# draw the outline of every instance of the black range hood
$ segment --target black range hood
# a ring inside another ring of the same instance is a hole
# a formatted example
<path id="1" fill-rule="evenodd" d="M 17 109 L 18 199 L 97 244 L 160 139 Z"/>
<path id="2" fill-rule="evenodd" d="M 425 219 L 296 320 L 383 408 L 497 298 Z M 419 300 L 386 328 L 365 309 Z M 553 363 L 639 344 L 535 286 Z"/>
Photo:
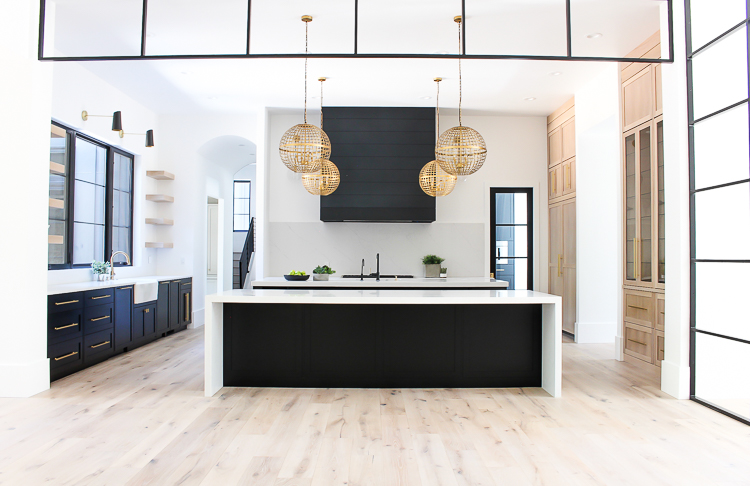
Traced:
<path id="1" fill-rule="evenodd" d="M 324 117 L 324 129 L 331 141 L 332 149 L 331 161 L 339 168 L 341 179 L 339 187 L 333 194 L 320 198 L 320 220 L 326 222 L 379 222 L 424 223 L 434 222 L 436 217 L 435 198 L 427 195 L 421 190 L 418 179 L 419 173 L 423 166 L 434 158 L 435 134 L 435 108 L 335 107 L 325 107 L 323 111 Z"/>

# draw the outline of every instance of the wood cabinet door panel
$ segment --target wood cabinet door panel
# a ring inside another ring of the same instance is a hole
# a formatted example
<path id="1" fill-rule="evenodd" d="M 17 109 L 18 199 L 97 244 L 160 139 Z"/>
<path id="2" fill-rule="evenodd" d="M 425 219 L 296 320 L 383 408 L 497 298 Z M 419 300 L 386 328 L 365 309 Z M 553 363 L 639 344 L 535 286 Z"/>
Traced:
<path id="1" fill-rule="evenodd" d="M 114 330 L 115 350 L 118 352 L 132 343 L 132 319 L 133 297 L 133 286 L 115 289 L 115 307 Z"/>
<path id="2" fill-rule="evenodd" d="M 169 290 L 169 329 L 174 330 L 180 326 L 180 280 L 170 281 Z"/>
<path id="3" fill-rule="evenodd" d="M 651 66 L 649 66 L 624 83 L 622 87 L 623 117 L 623 130 L 627 130 L 644 122 L 650 120 L 653 116 L 653 96 L 652 75 Z"/>
<path id="4" fill-rule="evenodd" d="M 662 68 L 661 64 L 658 64 L 653 67 L 654 77 L 654 112 L 655 116 L 662 114 L 663 110 L 662 87 Z"/>
<path id="5" fill-rule="evenodd" d="M 562 233 L 563 217 L 562 212 L 563 208 L 560 204 L 549 208 L 549 293 L 561 296 L 563 290 L 562 267 L 563 245 L 562 238 Z"/>
<path id="6" fill-rule="evenodd" d="M 156 309 L 156 332 L 163 333 L 169 329 L 170 290 L 170 283 L 167 281 L 159 283 L 157 304 Z"/>
<path id="7" fill-rule="evenodd" d="M 562 196 L 563 184 L 562 169 L 563 165 L 557 165 L 549 170 L 548 181 L 548 185 L 549 189 L 548 194 L 548 199 L 553 200 Z"/>
<path id="8" fill-rule="evenodd" d="M 561 135 L 562 143 L 562 161 L 566 160 L 576 155 L 575 136 L 575 117 L 561 127 L 562 137 Z"/>
<path id="9" fill-rule="evenodd" d="M 661 363 L 664 359 L 664 343 L 665 335 L 663 331 L 654 331 L 654 364 L 661 366 Z"/>
<path id="10" fill-rule="evenodd" d="M 653 363 L 652 347 L 653 341 L 652 330 L 635 324 L 625 323 L 624 330 L 624 352 L 629 355 L 640 359 L 649 363 Z"/>
<path id="11" fill-rule="evenodd" d="M 562 131 L 559 127 L 548 134 L 548 162 L 550 167 L 559 164 L 563 159 L 562 150 L 563 152 Z"/>
<path id="12" fill-rule="evenodd" d="M 576 161 L 575 157 L 574 157 L 567 161 L 562 164 L 562 182 L 563 182 L 561 191 L 563 195 L 571 194 L 576 192 L 576 171 L 575 169 L 576 165 Z"/>

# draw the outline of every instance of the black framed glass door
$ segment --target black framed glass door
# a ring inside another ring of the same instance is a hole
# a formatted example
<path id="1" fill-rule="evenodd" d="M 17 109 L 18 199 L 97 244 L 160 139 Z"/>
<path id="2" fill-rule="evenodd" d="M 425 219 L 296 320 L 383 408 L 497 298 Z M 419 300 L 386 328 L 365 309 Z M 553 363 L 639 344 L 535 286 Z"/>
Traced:
<path id="1" fill-rule="evenodd" d="M 491 205 L 490 212 L 490 273 L 495 279 L 508 281 L 508 290 L 533 290 L 533 188 L 490 188 L 490 194 Z"/>

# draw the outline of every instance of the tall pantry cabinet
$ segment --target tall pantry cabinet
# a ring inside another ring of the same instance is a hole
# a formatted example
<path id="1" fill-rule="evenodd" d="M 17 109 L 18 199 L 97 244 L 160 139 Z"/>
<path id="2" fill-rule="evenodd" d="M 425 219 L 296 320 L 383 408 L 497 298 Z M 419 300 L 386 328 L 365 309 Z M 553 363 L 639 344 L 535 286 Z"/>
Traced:
<path id="1" fill-rule="evenodd" d="M 563 297 L 563 330 L 570 334 L 575 334 L 576 310 L 576 183 L 575 110 L 573 98 L 548 116 L 548 180 L 549 222 L 549 293 Z"/>
<path id="2" fill-rule="evenodd" d="M 661 66 L 636 63 L 621 63 L 623 153 L 622 157 L 623 179 L 623 308 L 622 349 L 625 360 L 633 363 L 660 366 L 664 355 L 665 281 L 665 225 L 663 128 L 661 94 Z M 627 57 L 660 58 L 660 39 L 658 31 Z"/>

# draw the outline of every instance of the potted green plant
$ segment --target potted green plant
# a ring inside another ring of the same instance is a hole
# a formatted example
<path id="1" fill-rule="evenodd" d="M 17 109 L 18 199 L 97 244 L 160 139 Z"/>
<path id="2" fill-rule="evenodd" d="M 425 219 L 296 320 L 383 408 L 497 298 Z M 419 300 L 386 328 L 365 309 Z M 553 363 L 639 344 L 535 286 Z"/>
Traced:
<path id="1" fill-rule="evenodd" d="M 441 263 L 446 259 L 444 259 L 435 255 L 430 254 L 423 257 L 423 263 L 425 267 L 425 278 L 440 278 Z"/>
<path id="2" fill-rule="evenodd" d="M 317 266 L 313 271 L 313 281 L 328 281 L 331 274 L 336 273 L 334 270 L 327 265 L 323 265 L 321 266 Z"/>
<path id="3" fill-rule="evenodd" d="M 105 280 L 110 271 L 110 266 L 109 262 L 105 262 L 93 261 L 91 267 L 92 265 L 92 269 L 93 275 L 94 280 Z"/>
<path id="4" fill-rule="evenodd" d="M 440 277 L 442 278 L 446 278 L 447 276 L 447 268 L 445 267 L 441 267 L 440 272 Z"/>

